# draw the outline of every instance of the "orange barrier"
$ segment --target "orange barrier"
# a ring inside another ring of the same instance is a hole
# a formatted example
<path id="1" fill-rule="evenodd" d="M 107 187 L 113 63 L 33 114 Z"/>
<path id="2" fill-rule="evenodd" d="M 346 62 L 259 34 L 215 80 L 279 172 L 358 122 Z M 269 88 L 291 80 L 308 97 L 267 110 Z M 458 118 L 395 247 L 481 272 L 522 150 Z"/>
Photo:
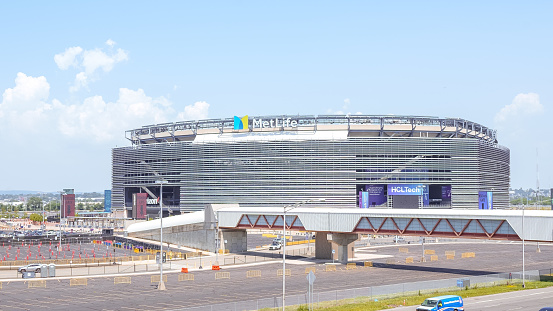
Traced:
<path id="1" fill-rule="evenodd" d="M 181 268 L 181 273 L 188 273 L 188 268 L 183 268 L 185 267 Z"/>
<path id="2" fill-rule="evenodd" d="M 212 270 L 220 270 L 220 266 L 216 265 L 213 265 L 212 268 Z"/>

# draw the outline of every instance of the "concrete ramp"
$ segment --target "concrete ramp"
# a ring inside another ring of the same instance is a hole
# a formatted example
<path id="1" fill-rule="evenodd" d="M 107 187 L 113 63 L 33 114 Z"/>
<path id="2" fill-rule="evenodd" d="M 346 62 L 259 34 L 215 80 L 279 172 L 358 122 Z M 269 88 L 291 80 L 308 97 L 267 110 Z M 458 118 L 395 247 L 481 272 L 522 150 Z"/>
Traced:
<path id="1" fill-rule="evenodd" d="M 163 241 L 169 243 L 183 246 L 212 252 L 216 252 L 216 244 L 217 226 L 216 211 L 222 208 L 238 207 L 238 204 L 214 204 L 206 206 L 204 211 L 193 212 L 175 216 L 163 217 Z M 160 241 L 160 219 L 146 221 L 130 225 L 126 230 L 127 236 L 155 241 Z"/>

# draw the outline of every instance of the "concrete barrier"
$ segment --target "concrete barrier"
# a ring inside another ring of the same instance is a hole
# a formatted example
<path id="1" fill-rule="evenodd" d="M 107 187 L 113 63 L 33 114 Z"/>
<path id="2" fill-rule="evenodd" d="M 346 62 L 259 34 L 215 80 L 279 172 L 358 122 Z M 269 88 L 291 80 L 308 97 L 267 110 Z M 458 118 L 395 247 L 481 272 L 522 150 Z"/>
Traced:
<path id="1" fill-rule="evenodd" d="M 413 257 L 407 257 L 405 261 L 406 265 L 408 263 L 414 263 L 414 261 Z"/>
<path id="2" fill-rule="evenodd" d="M 325 271 L 337 271 L 336 266 L 337 265 L 326 265 L 325 267 Z"/>
<path id="3" fill-rule="evenodd" d="M 285 275 L 287 276 L 291 276 L 291 270 L 289 269 L 285 269 Z M 281 276 L 283 275 L 283 271 L 282 269 L 278 269 L 277 272 L 277 276 Z"/>
<path id="4" fill-rule="evenodd" d="M 364 263 L 364 267 L 373 267 L 373 262 L 371 261 L 365 261 Z"/>
<path id="5" fill-rule="evenodd" d="M 438 261 L 438 256 L 436 255 L 432 255 L 431 257 L 431 261 Z"/>
<path id="6" fill-rule="evenodd" d="M 435 255 L 435 250 L 427 249 L 424 251 L 425 256 L 426 255 Z"/>
<path id="7" fill-rule="evenodd" d="M 347 263 L 346 268 L 346 270 L 350 270 L 357 269 L 357 267 L 356 263 Z"/>

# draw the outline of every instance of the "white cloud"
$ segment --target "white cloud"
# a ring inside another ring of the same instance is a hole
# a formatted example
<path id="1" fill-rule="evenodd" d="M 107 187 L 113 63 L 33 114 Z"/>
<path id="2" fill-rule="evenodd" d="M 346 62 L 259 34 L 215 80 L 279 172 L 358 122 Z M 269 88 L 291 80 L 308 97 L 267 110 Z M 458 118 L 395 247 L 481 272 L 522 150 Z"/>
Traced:
<path id="1" fill-rule="evenodd" d="M 71 47 L 66 49 L 64 53 L 57 54 L 54 56 L 54 60 L 59 68 L 62 70 L 67 70 L 69 67 L 74 66 L 72 67 L 77 67 L 78 63 L 76 57 L 80 54 L 81 54 L 83 50 L 82 48 L 77 46 L 78 47 Z"/>
<path id="2" fill-rule="evenodd" d="M 28 76 L 23 73 L 18 73 L 15 80 L 15 87 L 6 89 L 3 93 L 2 102 L 0 102 L 0 133 L 3 133 L 4 138 L 16 139 L 25 138 L 27 134 L 36 134 L 41 133 L 40 128 L 48 124 L 48 113 L 53 107 L 47 102 L 49 95 L 50 86 L 44 76 L 36 77 Z"/>
<path id="3" fill-rule="evenodd" d="M 99 74 L 96 72 L 101 69 L 104 72 L 109 72 L 114 68 L 115 64 L 128 60 L 128 52 L 120 48 L 113 52 L 109 53 L 99 48 L 87 50 L 77 46 L 68 48 L 62 53 L 54 55 L 54 59 L 59 68 L 63 70 L 68 70 L 71 66 L 82 70 L 76 74 L 74 84 L 69 88 L 72 93 L 88 86 L 90 82 L 95 81 L 99 79 Z M 108 39 L 105 43 L 111 48 L 116 44 L 114 40 Z"/>
<path id="4" fill-rule="evenodd" d="M 105 102 L 101 96 L 95 96 L 86 98 L 82 104 L 74 105 L 64 106 L 58 121 L 58 127 L 61 133 L 69 137 L 85 137 L 100 142 L 118 140 L 123 134 L 125 130 L 136 128 L 146 124 L 167 122 L 170 115 L 174 113 L 171 103 L 163 97 L 155 99 L 146 95 L 142 89 L 134 90 L 123 88 L 119 89 L 119 96 L 116 102 Z"/>
<path id="5" fill-rule="evenodd" d="M 348 112 L 351 102 L 349 98 L 347 98 L 343 100 L 343 104 L 341 108 L 338 110 L 334 110 L 331 108 L 327 109 L 326 113 L 328 114 L 343 115 L 349 115 L 354 114 L 359 115 L 363 114 L 361 112 L 357 112 L 353 113 L 349 111 Z"/>
<path id="6" fill-rule="evenodd" d="M 178 114 L 178 118 L 181 120 L 195 120 L 206 119 L 208 116 L 209 105 L 207 102 L 203 101 L 198 101 L 200 102 L 195 102 L 193 105 L 189 105 L 185 106 L 184 112 L 182 112 Z"/>
<path id="7" fill-rule="evenodd" d="M 97 69 L 101 68 L 104 72 L 108 72 L 112 70 L 114 65 L 117 63 L 128 59 L 128 54 L 124 51 L 122 49 L 118 49 L 116 54 L 109 55 L 99 49 L 90 50 L 84 51 L 83 56 L 82 65 L 84 68 L 86 73 L 90 74 L 94 73 Z"/>
<path id="8" fill-rule="evenodd" d="M 520 118 L 522 116 L 526 116 L 535 115 L 543 113 L 544 108 L 540 101 L 539 95 L 535 93 L 520 93 L 513 99 L 512 103 L 505 106 L 495 115 L 494 121 L 499 124 L 516 119 Z"/>
<path id="9" fill-rule="evenodd" d="M 87 76 L 85 72 L 81 72 L 76 75 L 75 80 L 73 86 L 70 87 L 70 91 L 73 92 L 78 91 L 80 88 L 89 86 L 88 85 L 88 80 Z"/>

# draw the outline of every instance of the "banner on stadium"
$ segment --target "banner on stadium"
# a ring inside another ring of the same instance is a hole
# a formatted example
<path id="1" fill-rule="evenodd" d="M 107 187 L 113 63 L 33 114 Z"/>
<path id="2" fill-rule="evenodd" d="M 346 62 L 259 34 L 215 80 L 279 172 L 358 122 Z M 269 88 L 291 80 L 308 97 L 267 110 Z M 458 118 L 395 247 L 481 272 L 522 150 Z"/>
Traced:
<path id="1" fill-rule="evenodd" d="M 368 208 L 369 206 L 369 196 L 368 192 L 364 191 L 360 191 L 359 194 L 359 207 L 362 208 Z"/>
<path id="2" fill-rule="evenodd" d="M 424 186 L 421 184 L 388 184 L 387 189 L 388 196 L 389 195 L 422 195 Z"/>
<path id="3" fill-rule="evenodd" d="M 371 207 L 379 206 L 386 203 L 387 201 L 387 197 L 385 189 L 385 185 L 366 185 L 365 188 L 368 193 L 368 199 L 370 208 Z"/>
<path id="4" fill-rule="evenodd" d="M 479 209 L 493 209 L 493 192 L 489 191 L 479 191 Z"/>

